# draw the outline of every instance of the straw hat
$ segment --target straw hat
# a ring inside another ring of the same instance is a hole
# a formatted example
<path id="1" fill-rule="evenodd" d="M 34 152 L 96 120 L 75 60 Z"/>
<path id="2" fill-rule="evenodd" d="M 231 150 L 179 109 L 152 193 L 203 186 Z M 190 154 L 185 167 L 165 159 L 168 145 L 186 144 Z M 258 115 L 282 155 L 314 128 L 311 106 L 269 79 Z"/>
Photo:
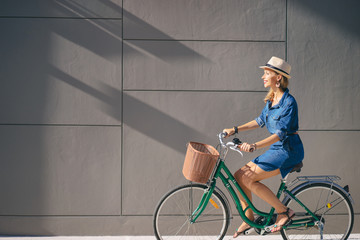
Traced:
<path id="1" fill-rule="evenodd" d="M 292 77 L 290 76 L 291 66 L 286 62 L 283 59 L 276 57 L 273 56 L 268 62 L 265 66 L 261 66 L 259 67 L 263 69 L 267 68 L 272 70 L 288 78 L 289 79 Z"/>

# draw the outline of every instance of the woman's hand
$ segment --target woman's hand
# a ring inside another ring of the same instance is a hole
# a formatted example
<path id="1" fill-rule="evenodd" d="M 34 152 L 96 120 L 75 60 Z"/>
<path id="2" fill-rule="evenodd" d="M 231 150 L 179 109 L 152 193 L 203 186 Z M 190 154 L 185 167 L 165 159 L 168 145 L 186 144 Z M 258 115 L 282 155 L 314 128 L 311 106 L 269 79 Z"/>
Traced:
<path id="1" fill-rule="evenodd" d="M 240 146 L 239 144 L 239 148 L 241 151 L 248 152 L 254 152 L 252 151 L 256 150 L 256 145 L 254 144 L 249 144 L 244 142 L 244 144 L 243 142 Z"/>
<path id="2" fill-rule="evenodd" d="M 224 133 L 228 134 L 225 136 L 225 138 L 230 136 L 234 134 L 235 134 L 235 132 L 234 128 L 230 128 L 228 129 L 224 129 L 223 132 Z"/>

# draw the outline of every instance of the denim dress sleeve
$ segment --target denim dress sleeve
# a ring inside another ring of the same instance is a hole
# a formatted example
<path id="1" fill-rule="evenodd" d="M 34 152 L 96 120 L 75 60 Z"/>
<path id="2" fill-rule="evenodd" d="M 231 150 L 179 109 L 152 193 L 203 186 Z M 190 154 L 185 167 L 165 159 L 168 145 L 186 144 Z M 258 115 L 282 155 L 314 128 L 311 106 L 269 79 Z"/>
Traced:
<path id="1" fill-rule="evenodd" d="M 286 103 L 280 116 L 280 120 L 277 123 L 275 132 L 279 137 L 282 142 L 286 136 L 295 132 L 298 130 L 298 117 L 297 104 L 294 98 L 290 98 Z"/>
<path id="2" fill-rule="evenodd" d="M 266 112 L 268 108 L 268 104 L 266 104 L 261 113 L 259 117 L 258 115 L 257 119 L 256 117 L 255 120 L 257 123 L 261 128 L 265 126 L 265 120 L 266 122 L 265 116 L 266 118 Z"/>

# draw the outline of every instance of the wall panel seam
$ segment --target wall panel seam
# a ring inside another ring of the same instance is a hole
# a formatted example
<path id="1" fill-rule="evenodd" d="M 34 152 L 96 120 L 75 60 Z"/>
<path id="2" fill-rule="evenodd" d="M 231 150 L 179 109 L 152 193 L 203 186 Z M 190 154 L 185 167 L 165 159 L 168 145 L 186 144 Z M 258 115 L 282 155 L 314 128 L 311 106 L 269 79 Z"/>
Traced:
<path id="1" fill-rule="evenodd" d="M 85 218 L 90 217 L 97 218 L 109 217 L 109 218 L 128 217 L 151 217 L 154 215 L 150 214 L 140 214 L 138 215 L 130 214 L 128 215 L 0 215 L 0 218 L 30 218 L 34 217 L 41 218 Z M 360 212 L 354 212 L 354 215 L 360 215 Z M 239 214 L 238 214 L 234 214 L 232 215 L 239 216 Z"/>
<path id="2" fill-rule="evenodd" d="M 31 218 L 35 217 L 40 218 L 52 218 L 50 217 L 57 218 L 74 218 L 91 217 L 121 217 L 121 215 L 112 214 L 106 215 L 90 215 L 82 214 L 80 215 L 0 215 L 0 219 L 2 217 L 10 217 L 17 218 L 15 217 L 27 218 Z M 145 214 L 144 216 L 146 216 Z M 151 216 L 150 214 L 149 216 Z"/>
<path id="3" fill-rule="evenodd" d="M 220 93 L 222 92 L 229 93 L 233 92 L 238 93 L 244 92 L 253 93 L 265 93 L 268 91 L 260 90 L 190 90 L 192 89 L 187 90 L 183 90 L 177 89 L 173 90 L 159 89 L 125 89 L 122 91 L 127 92 L 195 92 L 193 93 L 200 92 L 204 92 L 215 93 L 219 92 Z"/>
<path id="4" fill-rule="evenodd" d="M 124 21 L 122 21 L 121 25 L 122 27 L 121 32 L 122 30 L 121 39 L 122 37 L 121 46 L 122 50 L 121 51 L 121 124 L 123 124 L 124 114 Z M 121 144 L 120 149 L 121 147 L 120 166 L 120 214 L 122 217 L 123 211 L 123 172 L 124 152 L 124 131 L 122 127 L 121 132 Z M 121 5 L 122 16 L 124 16 L 124 0 L 122 0 Z"/>
<path id="5" fill-rule="evenodd" d="M 285 61 L 288 61 L 288 0 L 285 0 Z"/>
<path id="6" fill-rule="evenodd" d="M 117 125 L 111 124 L 40 124 L 16 123 L 0 123 L 0 126 L 35 126 L 54 127 L 122 127 L 122 125 L 121 124 Z"/>
<path id="7" fill-rule="evenodd" d="M 299 132 L 353 132 L 360 131 L 360 129 L 299 129 Z"/>
<path id="8" fill-rule="evenodd" d="M 88 17 L 47 17 L 29 16 L 0 16 L 0 19 L 68 19 L 72 20 L 76 19 L 81 20 L 123 20 L 123 18 L 106 18 Z"/>
<path id="9" fill-rule="evenodd" d="M 172 42 L 176 41 L 183 42 L 235 42 L 254 43 L 284 43 L 287 41 L 283 40 L 227 40 L 207 39 L 149 39 L 145 38 L 141 39 L 129 38 L 125 38 L 122 40 L 127 41 L 151 41 L 168 42 Z"/>

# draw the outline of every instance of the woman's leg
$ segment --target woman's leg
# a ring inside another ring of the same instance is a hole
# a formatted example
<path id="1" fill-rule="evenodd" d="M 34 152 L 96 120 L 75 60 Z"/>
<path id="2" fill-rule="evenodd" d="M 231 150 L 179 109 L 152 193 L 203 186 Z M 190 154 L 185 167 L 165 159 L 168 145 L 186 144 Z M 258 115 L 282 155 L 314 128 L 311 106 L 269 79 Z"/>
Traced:
<path id="1" fill-rule="evenodd" d="M 236 237 L 244 231 L 251 227 L 245 222 L 243 222 L 238 228 L 235 233 L 233 237 L 235 238 Z M 248 189 L 246 185 L 245 185 L 241 182 L 237 180 L 237 181 L 246 195 L 251 202 L 252 200 L 252 194 L 250 190 L 251 189 Z M 248 203 L 245 200 L 243 196 L 239 193 L 239 197 L 243 210 L 247 208 L 248 207 Z M 235 178 L 237 178 L 237 175 L 241 175 L 242 173 L 246 172 L 249 167 L 250 166 L 246 165 L 245 166 L 238 170 L 235 174 Z M 245 213 L 246 217 L 251 220 L 253 221 L 254 219 L 254 215 L 252 210 L 250 209 L 248 209 Z"/>
<path id="2" fill-rule="evenodd" d="M 264 171 L 253 162 L 249 162 L 247 165 L 237 171 L 234 175 L 237 181 L 243 189 L 244 186 L 246 195 L 251 197 L 251 192 L 253 192 L 258 196 L 269 204 L 274 207 L 277 213 L 281 213 L 286 212 L 287 208 L 280 201 L 272 191 L 266 186 L 259 181 L 281 174 L 279 169 L 272 171 Z M 288 218 L 286 215 L 279 215 L 276 223 L 278 226 L 282 226 Z M 244 202 L 244 199 L 240 200 Z M 290 212 L 291 216 L 293 212 Z"/>
<path id="3" fill-rule="evenodd" d="M 250 189 L 245 185 L 241 182 L 238 181 L 239 184 L 250 201 L 252 201 L 252 194 Z M 236 179 L 238 174 L 242 174 L 248 171 L 249 167 L 250 166 L 246 165 L 245 166 L 238 170 L 235 174 L 235 177 Z M 243 209 L 245 209 L 248 207 L 248 203 L 245 200 L 243 196 L 239 193 L 239 196 L 241 204 Z M 250 220 L 254 220 L 253 212 L 250 208 L 245 214 Z"/>

